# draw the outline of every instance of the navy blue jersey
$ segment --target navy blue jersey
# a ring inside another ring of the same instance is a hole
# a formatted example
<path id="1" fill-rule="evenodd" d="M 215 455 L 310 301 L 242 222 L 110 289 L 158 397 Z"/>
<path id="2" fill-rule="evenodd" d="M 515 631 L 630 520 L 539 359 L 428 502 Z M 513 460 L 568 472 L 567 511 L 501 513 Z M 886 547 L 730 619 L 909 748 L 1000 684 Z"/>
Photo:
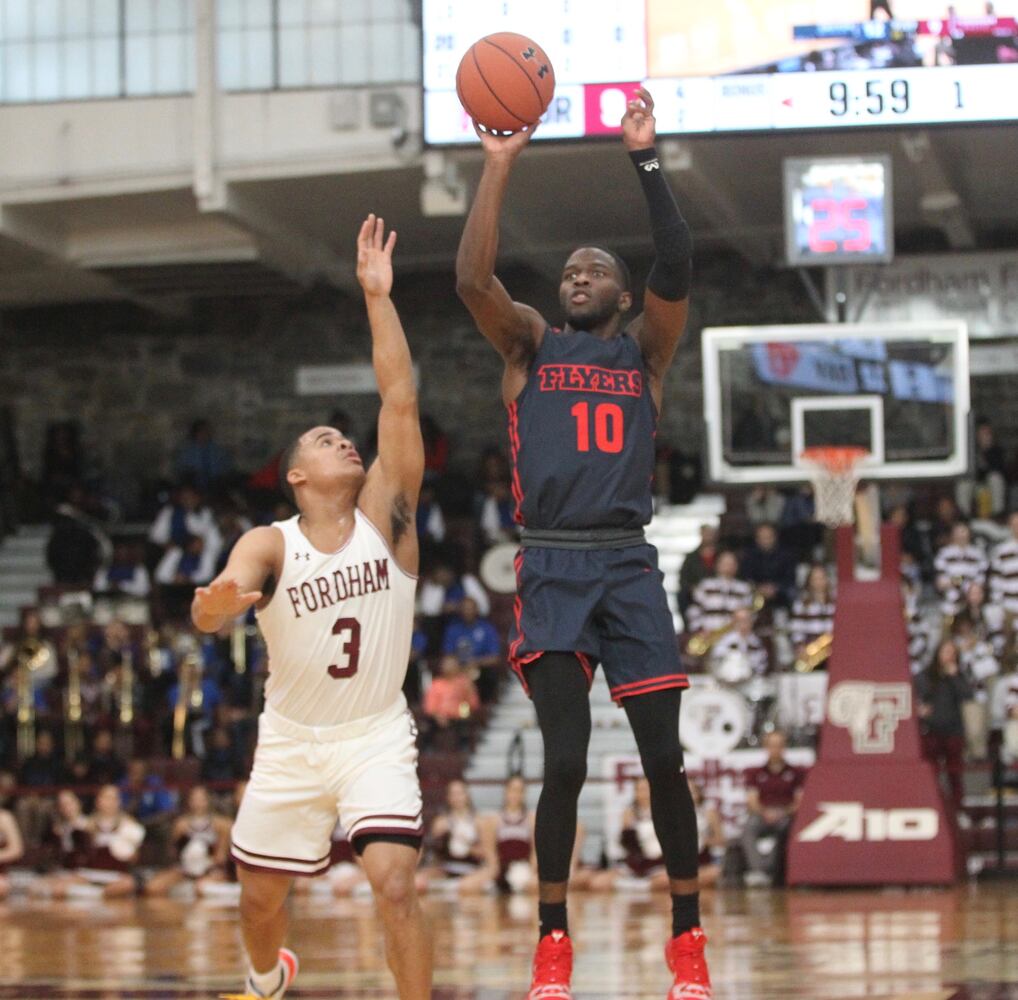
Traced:
<path id="1" fill-rule="evenodd" d="M 518 521 L 529 528 L 546 530 L 644 527 L 652 517 L 651 481 L 654 469 L 656 413 L 639 344 L 626 332 L 606 341 L 584 332 L 560 332 L 549 328 L 530 367 L 526 386 L 509 408 L 509 430 Z"/>

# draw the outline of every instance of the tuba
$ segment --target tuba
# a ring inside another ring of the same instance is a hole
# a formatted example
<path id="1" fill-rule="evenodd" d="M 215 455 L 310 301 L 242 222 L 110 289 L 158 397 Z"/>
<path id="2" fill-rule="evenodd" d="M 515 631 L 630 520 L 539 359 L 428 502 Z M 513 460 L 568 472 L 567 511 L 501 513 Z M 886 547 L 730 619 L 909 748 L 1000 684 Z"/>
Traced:
<path id="1" fill-rule="evenodd" d="M 202 674 L 200 651 L 196 643 L 190 639 L 181 658 L 176 701 L 173 714 L 173 731 L 171 752 L 174 759 L 183 759 L 186 755 L 186 745 L 185 741 L 187 720 L 191 711 L 200 711 L 203 705 Z"/>
<path id="2" fill-rule="evenodd" d="M 133 650 L 130 645 L 125 645 L 121 652 L 121 663 L 119 679 L 119 689 L 117 693 L 118 709 L 118 720 L 120 731 L 120 750 L 129 759 L 133 754 L 134 692 L 134 661 Z"/>
<path id="3" fill-rule="evenodd" d="M 37 638 L 29 637 L 17 645 L 15 652 L 17 711 L 17 748 L 19 761 L 29 757 L 35 752 L 35 687 L 32 674 L 46 666 L 49 662 L 51 655 L 48 645 Z"/>

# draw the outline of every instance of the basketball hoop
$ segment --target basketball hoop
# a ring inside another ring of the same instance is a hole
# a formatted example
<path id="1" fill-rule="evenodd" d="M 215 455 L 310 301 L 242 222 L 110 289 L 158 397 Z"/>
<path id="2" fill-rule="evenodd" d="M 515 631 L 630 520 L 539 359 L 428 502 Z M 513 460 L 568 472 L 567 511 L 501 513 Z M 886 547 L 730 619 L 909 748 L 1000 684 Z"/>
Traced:
<path id="1" fill-rule="evenodd" d="M 811 478 L 814 490 L 816 520 L 830 527 L 853 524 L 854 520 L 854 500 L 859 477 L 857 466 L 869 453 L 866 449 L 858 447 L 811 447 L 803 450 L 801 458 L 811 469 Z"/>

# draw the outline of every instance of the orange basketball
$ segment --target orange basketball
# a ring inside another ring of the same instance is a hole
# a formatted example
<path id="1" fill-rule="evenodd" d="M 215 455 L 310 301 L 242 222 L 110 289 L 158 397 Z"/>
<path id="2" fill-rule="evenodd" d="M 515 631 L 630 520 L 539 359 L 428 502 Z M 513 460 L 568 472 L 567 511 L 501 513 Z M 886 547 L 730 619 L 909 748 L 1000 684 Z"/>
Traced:
<path id="1" fill-rule="evenodd" d="M 555 76 L 551 63 L 543 49 L 526 36 L 509 32 L 500 32 L 483 37 L 467 50 L 458 66 L 456 82 L 458 96 L 464 108 L 473 120 L 487 129 L 502 132 L 515 132 L 524 127 L 536 124 L 547 108 L 554 92 Z"/>

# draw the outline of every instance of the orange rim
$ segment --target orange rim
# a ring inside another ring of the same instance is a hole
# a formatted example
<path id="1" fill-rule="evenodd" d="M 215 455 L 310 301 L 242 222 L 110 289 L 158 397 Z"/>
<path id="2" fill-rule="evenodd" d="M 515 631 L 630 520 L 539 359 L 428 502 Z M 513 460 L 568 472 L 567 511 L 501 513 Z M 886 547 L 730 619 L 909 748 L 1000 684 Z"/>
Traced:
<path id="1" fill-rule="evenodd" d="M 869 454 L 868 450 L 860 447 L 838 446 L 821 446 L 804 449 L 801 455 L 802 459 L 827 469 L 827 471 L 834 474 L 846 472 L 852 469 L 855 465 Z"/>

